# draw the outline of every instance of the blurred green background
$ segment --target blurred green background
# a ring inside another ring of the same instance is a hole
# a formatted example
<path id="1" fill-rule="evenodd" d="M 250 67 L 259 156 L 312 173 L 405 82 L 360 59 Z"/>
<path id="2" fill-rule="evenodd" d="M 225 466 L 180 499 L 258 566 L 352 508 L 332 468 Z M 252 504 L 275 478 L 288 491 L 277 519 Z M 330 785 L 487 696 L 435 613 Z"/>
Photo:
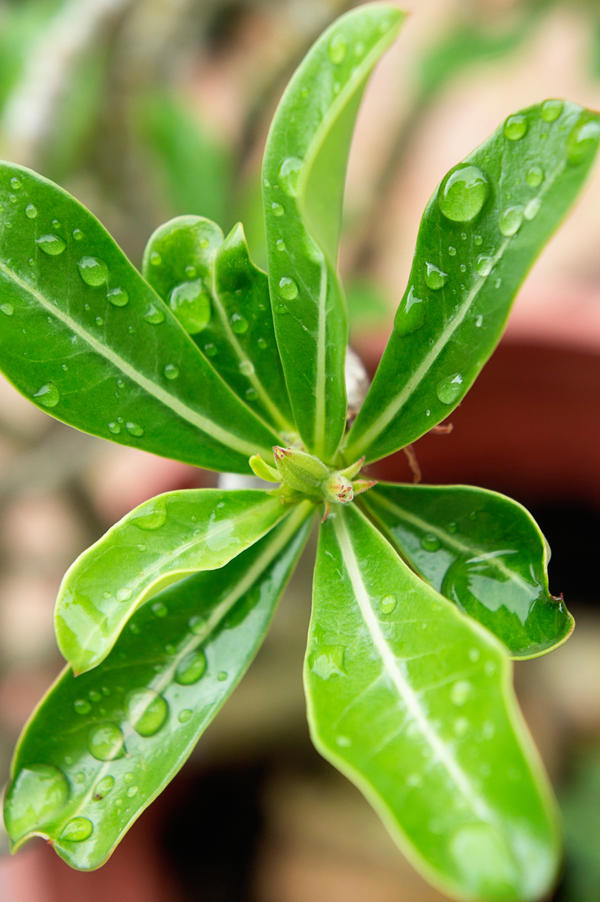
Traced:
<path id="1" fill-rule="evenodd" d="M 180 213 L 205 214 L 226 229 L 242 219 L 257 263 L 265 262 L 259 171 L 266 131 L 285 82 L 316 36 L 340 13 L 359 4 L 320 0 L 0 0 L 0 156 L 30 166 L 65 186 L 96 213 L 137 265 L 148 235 L 161 222 Z M 454 419 L 452 437 L 425 439 L 416 446 L 426 482 L 472 482 L 511 493 L 533 510 L 552 545 L 551 589 L 564 593 L 579 622 L 572 640 L 552 656 L 517 667 L 516 681 L 525 714 L 560 797 L 565 824 L 566 857 L 557 902 L 596 902 L 600 897 L 600 623 L 595 571 L 600 524 L 600 428 L 597 415 L 600 386 L 600 174 L 597 170 L 572 217 L 546 250 L 518 299 L 505 340 Z M 310 601 L 310 573 L 300 568 L 254 667 L 174 784 L 138 823 L 105 868 L 92 874 L 74 874 L 39 841 L 11 859 L 0 827 L 0 902 L 44 902 L 107 899 L 230 902 L 438 902 L 444 898 L 424 883 L 403 860 L 362 798 L 311 751 L 304 722 L 301 665 Z M 442 175 L 514 110 L 551 95 L 600 108 L 600 3 L 596 0 L 412 0 L 408 23 L 367 90 L 350 161 L 341 266 L 347 291 L 353 344 L 372 370 L 406 281 L 421 211 Z M 160 491 L 211 482 L 208 474 L 76 433 L 42 415 L 2 380 L 0 384 L 0 787 L 8 777 L 10 754 L 22 723 L 61 665 L 53 640 L 52 609 L 60 577 L 73 558 L 131 506 Z M 385 474 L 399 480 L 411 478 L 403 458 L 394 458 Z"/>

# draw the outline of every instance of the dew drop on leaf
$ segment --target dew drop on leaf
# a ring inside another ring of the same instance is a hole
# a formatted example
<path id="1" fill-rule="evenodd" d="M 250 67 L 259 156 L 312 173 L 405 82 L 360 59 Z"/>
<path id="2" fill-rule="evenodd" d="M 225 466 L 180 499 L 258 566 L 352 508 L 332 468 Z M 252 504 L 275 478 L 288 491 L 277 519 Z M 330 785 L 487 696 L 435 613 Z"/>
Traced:
<path id="1" fill-rule="evenodd" d="M 432 534 L 428 534 L 423 536 L 421 540 L 421 545 L 423 549 L 430 552 L 434 552 L 438 550 L 441 546 L 440 539 L 436 536 Z"/>
<path id="2" fill-rule="evenodd" d="M 130 600 L 133 594 L 133 590 L 129 588 L 123 587 L 117 590 L 116 597 L 117 601 L 122 603 L 126 602 Z"/>
<path id="3" fill-rule="evenodd" d="M 282 217 L 284 214 L 284 209 L 282 205 L 277 202 L 273 202 L 271 205 L 271 209 L 274 216 L 278 217 Z"/>
<path id="4" fill-rule="evenodd" d="M 121 430 L 121 426 L 117 421 L 112 421 L 108 423 L 108 429 L 112 434 L 116 435 L 120 434 Z"/>
<path id="5" fill-rule="evenodd" d="M 228 675 L 227 671 L 219 671 L 217 675 L 217 679 L 219 682 L 223 682 L 227 680 L 228 676 Z"/>
<path id="6" fill-rule="evenodd" d="M 240 362 L 239 366 L 239 370 L 242 375 L 249 377 L 253 375 L 255 371 L 254 366 L 250 360 L 245 359 Z"/>
<path id="7" fill-rule="evenodd" d="M 453 222 L 470 222 L 479 214 L 489 194 L 489 186 L 488 179 L 478 166 L 471 164 L 460 164 L 447 174 L 440 187 L 438 197 L 439 207 L 444 216 Z"/>
<path id="8" fill-rule="evenodd" d="M 501 233 L 506 237 L 511 237 L 517 233 L 522 225 L 524 213 L 524 207 L 521 205 L 515 205 L 507 208 L 501 213 L 498 224 Z"/>
<path id="9" fill-rule="evenodd" d="M 107 298 L 110 304 L 118 308 L 126 306 L 130 300 L 128 294 L 122 287 L 116 287 L 107 292 Z"/>
<path id="10" fill-rule="evenodd" d="M 193 713 L 191 709 L 182 709 L 178 715 L 178 719 L 179 723 L 184 724 L 188 723 L 191 720 Z"/>
<path id="11" fill-rule="evenodd" d="M 136 732 L 143 737 L 149 737 L 155 735 L 163 725 L 168 715 L 168 704 L 162 696 L 150 689 L 144 689 L 135 691 L 129 695 L 127 702 L 127 709 L 128 717 Z"/>
<path id="12" fill-rule="evenodd" d="M 72 232 L 72 236 L 75 241 L 80 241 L 83 239 L 84 235 L 83 231 L 79 228 L 75 228 Z"/>
<path id="13" fill-rule="evenodd" d="M 236 334 L 243 334 L 247 332 L 249 325 L 247 319 L 239 313 L 234 313 L 231 317 L 231 325 L 232 331 Z"/>
<path id="14" fill-rule="evenodd" d="M 128 798 L 133 798 L 137 795 L 138 791 L 139 791 L 137 786 L 130 786 L 127 790 L 126 794 Z"/>
<path id="15" fill-rule="evenodd" d="M 98 782 L 94 788 L 92 799 L 96 801 L 99 801 L 106 797 L 110 791 L 114 788 L 115 780 L 112 775 L 107 775 Z"/>
<path id="16" fill-rule="evenodd" d="M 403 337 L 412 333 L 419 329 L 423 325 L 424 319 L 424 307 L 423 300 L 415 295 L 413 286 L 411 286 L 407 294 L 400 304 L 397 311 L 394 322 L 394 329 L 397 335 Z"/>
<path id="17" fill-rule="evenodd" d="M 64 806 L 68 798 L 69 792 L 68 782 L 62 772 L 56 767 L 45 764 L 32 764 L 20 769 L 7 792 L 5 804 L 5 818 L 6 826 L 14 840 L 33 830 L 40 828 L 51 820 Z"/>
<path id="18" fill-rule="evenodd" d="M 165 524 L 167 517 L 167 511 L 164 501 L 160 500 L 147 502 L 140 510 L 139 513 L 135 513 L 131 518 L 131 522 L 137 527 L 146 531 L 151 531 L 159 529 Z"/>
<path id="19" fill-rule="evenodd" d="M 167 364 L 163 370 L 165 378 L 171 381 L 177 379 L 179 375 L 179 369 L 176 365 L 172 364 Z"/>
<path id="20" fill-rule="evenodd" d="M 436 291 L 442 288 L 445 284 L 447 280 L 447 273 L 444 272 L 438 267 L 432 263 L 426 263 L 426 267 L 425 280 L 428 287 L 433 290 Z"/>
<path id="21" fill-rule="evenodd" d="M 526 220 L 530 221 L 534 219 L 537 215 L 541 207 L 541 201 L 539 197 L 534 197 L 527 203 L 524 209 L 524 216 Z"/>
<path id="22" fill-rule="evenodd" d="M 12 316 L 14 313 L 14 307 L 12 303 L 8 302 L 0 304 L 0 310 L 4 315 L 8 316 Z"/>
<path id="23" fill-rule="evenodd" d="M 75 842 L 83 841 L 89 838 L 93 832 L 93 824 L 88 818 L 81 816 L 77 816 L 67 822 L 60 835 L 60 839 L 64 841 Z"/>
<path id="24" fill-rule="evenodd" d="M 54 234 L 47 234 L 39 236 L 36 240 L 36 243 L 41 250 L 48 256 L 58 256 L 64 252 L 66 244 L 63 238 Z"/>
<path id="25" fill-rule="evenodd" d="M 165 321 L 165 314 L 163 309 L 156 304 L 152 303 L 144 315 L 144 320 L 152 325 L 159 325 Z"/>
<path id="26" fill-rule="evenodd" d="M 389 614 L 393 612 L 396 607 L 397 603 L 395 596 L 391 595 L 386 595 L 382 600 L 380 606 L 382 614 Z"/>
<path id="27" fill-rule="evenodd" d="M 155 251 L 150 254 L 150 261 L 151 265 L 156 266 L 160 266 L 162 262 L 162 256 L 157 252 Z"/>
<path id="28" fill-rule="evenodd" d="M 505 137 L 512 141 L 515 141 L 520 139 L 526 134 L 528 127 L 527 117 L 523 114 L 516 114 L 508 117 L 505 122 L 503 130 Z"/>
<path id="29" fill-rule="evenodd" d="M 468 699 L 472 691 L 472 684 L 466 680 L 460 680 L 454 683 L 450 691 L 450 696 L 452 703 L 458 706 L 464 705 Z"/>
<path id="30" fill-rule="evenodd" d="M 154 615 L 159 618 L 164 618 L 168 613 L 168 608 L 162 601 L 158 601 L 152 604 L 151 608 Z"/>
<path id="31" fill-rule="evenodd" d="M 481 255 L 477 257 L 476 264 L 476 270 L 478 274 L 482 277 L 487 277 L 492 269 L 493 262 L 492 258 L 486 255 Z"/>
<path id="32" fill-rule="evenodd" d="M 279 293 L 285 300 L 294 300 L 298 295 L 298 287 L 294 280 L 288 277 L 282 277 L 279 281 L 279 285 L 278 287 Z"/>
<path id="33" fill-rule="evenodd" d="M 28 204 L 25 209 L 25 214 L 27 218 L 32 220 L 36 218 L 38 214 L 38 210 L 34 204 Z"/>
<path id="34" fill-rule="evenodd" d="M 540 114 L 543 121 L 550 123 L 555 121 L 561 115 L 564 105 L 562 100 L 556 99 L 548 99 L 542 104 Z"/>
<path id="35" fill-rule="evenodd" d="M 108 722 L 93 727 L 90 731 L 88 737 L 88 747 L 91 754 L 98 760 L 104 761 L 111 760 L 121 757 L 124 753 L 124 742 L 122 733 L 120 729 L 116 724 Z"/>
<path id="36" fill-rule="evenodd" d="M 436 392 L 439 399 L 442 403 L 449 404 L 453 403 L 460 395 L 462 390 L 463 378 L 460 373 L 456 373 L 440 381 L 437 387 Z"/>
<path id="37" fill-rule="evenodd" d="M 532 165 L 528 170 L 526 174 L 526 178 L 527 184 L 531 187 L 539 187 L 544 180 L 544 172 L 541 166 L 537 165 Z"/>
<path id="38" fill-rule="evenodd" d="M 600 123 L 592 119 L 587 118 L 588 114 L 584 113 L 574 127 L 571 132 L 567 140 L 567 160 L 569 164 L 574 165 L 580 164 L 589 159 L 596 149 L 600 138 Z"/>
<path id="39" fill-rule="evenodd" d="M 202 331 L 209 323 L 211 316 L 211 305 L 209 296 L 205 290 L 204 284 L 200 278 L 195 280 L 182 283 L 174 287 L 169 296 L 169 305 L 185 330 L 192 335 Z"/>
<path id="40" fill-rule="evenodd" d="M 278 251 L 283 253 L 287 250 L 286 245 L 283 239 L 278 239 L 276 242 L 276 248 Z"/>
<path id="41" fill-rule="evenodd" d="M 175 681 L 181 685 L 190 685 L 198 681 L 202 676 L 206 669 L 206 659 L 204 653 L 200 650 L 195 650 L 186 655 L 178 664 L 175 673 Z"/>
<path id="42" fill-rule="evenodd" d="M 15 190 L 20 190 L 22 186 L 20 179 L 16 177 L 12 177 L 10 180 L 10 184 L 14 191 Z"/>
<path id="43" fill-rule="evenodd" d="M 342 63 L 345 58 L 347 51 L 347 45 L 343 35 L 338 33 L 332 37 L 328 45 L 328 55 L 331 61 L 334 65 L 338 65 Z"/>
<path id="44" fill-rule="evenodd" d="M 284 160 L 279 170 L 279 179 L 282 190 L 289 196 L 295 196 L 297 191 L 297 187 L 300 174 L 303 165 L 303 161 L 296 157 L 289 157 Z"/>
<path id="45" fill-rule="evenodd" d="M 214 343 L 207 343 L 204 347 L 204 352 L 207 357 L 214 357 L 217 353 L 217 349 Z"/>
<path id="46" fill-rule="evenodd" d="M 84 283 L 91 287 L 98 287 L 105 284 L 108 278 L 108 270 L 106 265 L 103 261 L 91 256 L 84 256 L 79 260 L 77 264 L 80 275 Z"/>
<path id="47" fill-rule="evenodd" d="M 73 706 L 76 713 L 82 715 L 88 714 L 91 710 L 91 706 L 89 702 L 85 699 L 78 699 L 74 701 Z"/>
<path id="48" fill-rule="evenodd" d="M 47 408 L 54 408 L 60 402 L 60 394 L 58 388 L 52 383 L 47 383 L 40 387 L 33 397 L 37 399 L 38 403 Z"/>
<path id="49" fill-rule="evenodd" d="M 206 629 L 207 621 L 203 616 L 199 615 L 195 615 L 190 619 L 189 624 L 190 631 L 195 635 L 202 635 Z"/>
<path id="50" fill-rule="evenodd" d="M 345 675 L 345 647 L 340 645 L 333 646 L 323 646 L 316 651 L 312 657 L 310 664 L 311 671 L 317 676 L 323 679 L 328 679 L 333 676 Z"/>
<path id="51" fill-rule="evenodd" d="M 136 423 L 132 421 L 128 421 L 125 425 L 127 431 L 131 436 L 136 437 L 141 437 L 144 435 L 144 431 L 143 427 Z"/>

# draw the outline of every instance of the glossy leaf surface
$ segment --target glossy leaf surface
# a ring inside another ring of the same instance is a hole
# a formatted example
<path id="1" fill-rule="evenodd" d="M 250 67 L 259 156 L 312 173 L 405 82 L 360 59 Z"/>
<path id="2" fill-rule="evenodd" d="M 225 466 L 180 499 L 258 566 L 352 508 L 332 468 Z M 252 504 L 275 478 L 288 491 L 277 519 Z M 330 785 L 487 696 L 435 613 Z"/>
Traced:
<path id="1" fill-rule="evenodd" d="M 308 450 L 330 463 L 344 432 L 346 414 L 344 367 L 348 334 L 344 297 L 336 274 L 338 245 L 347 159 L 353 127 L 364 86 L 376 62 L 398 33 L 403 14 L 394 7 L 376 4 L 361 7 L 340 18 L 318 39 L 292 78 L 276 111 L 266 146 L 263 167 L 263 183 L 270 291 L 277 338 L 296 423 Z"/>
<path id="2" fill-rule="evenodd" d="M 241 679 L 264 637 L 277 601 L 307 537 L 312 520 L 306 518 L 312 509 L 307 503 L 291 513 L 288 518 L 261 541 L 221 569 L 192 576 L 160 593 L 153 603 L 139 610 L 107 659 L 93 671 L 75 678 L 69 670 L 64 671 L 32 716 L 21 737 L 12 766 L 12 782 L 5 801 L 5 821 L 15 849 L 35 834 L 49 838 L 58 854 L 76 868 L 91 869 L 102 864 L 130 826 L 182 766 L 203 732 Z"/>
<path id="3" fill-rule="evenodd" d="M 226 238 L 216 224 L 205 218 L 186 216 L 177 218 L 159 227 L 151 237 L 145 250 L 143 268 L 145 278 L 169 306 L 196 343 L 209 364 L 248 405 L 280 434 L 292 432 L 292 417 L 273 327 L 267 276 L 251 262 L 242 226 L 238 224 Z"/>
<path id="4" fill-rule="evenodd" d="M 219 568 L 265 534 L 288 511 L 279 499 L 261 490 L 222 491 L 217 489 L 198 489 L 166 493 L 140 505 L 124 517 L 78 558 L 66 573 L 60 588 L 55 609 L 55 625 L 58 643 L 62 653 L 77 673 L 96 667 L 109 653 L 125 624 L 139 605 L 164 587 L 194 572 Z"/>
<path id="5" fill-rule="evenodd" d="M 473 487 L 457 486 L 397 485 L 379 483 L 376 488 L 365 495 L 362 503 L 403 558 L 435 589 L 491 631 L 504 643 L 515 658 L 530 658 L 551 650 L 566 640 L 572 631 L 574 622 L 563 601 L 552 596 L 548 589 L 547 569 L 549 550 L 544 538 L 533 518 L 521 505 L 501 494 Z"/>
<path id="6" fill-rule="evenodd" d="M 321 529 L 315 576 L 314 601 L 305 673 L 310 730 L 318 750 L 361 789 L 407 855 L 433 881 L 460 897 L 488 902 L 533 900 L 548 891 L 558 866 L 558 841 L 555 817 L 543 772 L 521 721 L 511 687 L 511 664 L 502 646 L 492 636 L 437 593 L 407 567 L 383 537 L 352 504 L 331 516 Z"/>
<path id="7" fill-rule="evenodd" d="M 490 138 L 447 175 L 428 204 L 419 230 L 415 255 L 407 289 L 396 314 L 393 331 L 368 394 L 348 437 L 346 455 L 350 461 L 364 454 L 370 462 L 409 444 L 446 417 L 460 402 L 498 342 L 516 292 L 531 265 L 575 199 L 594 159 L 600 135 L 600 116 L 568 102 L 547 101 L 511 116 Z"/>
<path id="8" fill-rule="evenodd" d="M 52 183 L 21 167 L 4 163 L 0 165 L 0 369 L 29 400 L 54 417 L 92 434 L 196 465 L 221 470 L 248 472 L 247 459 L 260 446 L 267 453 L 276 440 L 207 364 L 170 311 L 129 262 L 99 222 L 72 197 Z"/>

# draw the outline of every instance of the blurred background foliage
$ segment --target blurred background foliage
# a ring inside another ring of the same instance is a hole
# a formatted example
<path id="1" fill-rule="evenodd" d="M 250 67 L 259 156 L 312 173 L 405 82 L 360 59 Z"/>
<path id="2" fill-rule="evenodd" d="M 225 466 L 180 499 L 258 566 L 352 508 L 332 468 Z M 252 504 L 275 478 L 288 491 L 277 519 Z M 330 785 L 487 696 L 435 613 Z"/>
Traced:
<path id="1" fill-rule="evenodd" d="M 0 155 L 36 169 L 67 187 L 98 215 L 137 265 L 148 235 L 161 222 L 180 213 L 206 215 L 227 230 L 241 218 L 257 263 L 265 261 L 259 169 L 267 127 L 283 86 L 315 37 L 340 13 L 358 4 L 341 0 L 0 0 Z M 197 899 L 257 899 L 261 902 L 441 900 L 404 864 L 361 798 L 308 750 L 299 673 L 309 605 L 306 582 L 301 572 L 256 665 L 172 791 L 146 815 L 106 869 L 92 876 L 73 875 L 36 845 L 11 861 L 0 858 L 0 902 L 45 902 L 87 894 L 91 902 L 117 889 L 117 899 Z M 354 343 L 372 366 L 403 290 L 422 207 L 446 169 L 487 135 L 508 112 L 547 96 L 564 95 L 583 104 L 600 107 L 600 3 L 592 0 L 413 0 L 410 21 L 367 92 L 349 170 L 342 263 Z M 0 786 L 7 775 L 10 750 L 26 715 L 59 667 L 51 626 L 52 604 L 60 578 L 71 559 L 128 508 L 161 490 L 209 483 L 206 474 L 74 433 L 45 418 L 1 382 L 0 404 Z M 559 579 L 581 624 L 570 643 L 554 655 L 516 671 L 526 715 L 561 794 L 566 836 L 566 863 L 557 901 L 592 902 L 600 898 L 600 634 L 593 569 L 600 522 L 600 466 L 576 489 L 571 466 L 555 491 L 510 472 L 500 448 L 479 483 L 514 492 L 534 509 L 556 550 L 552 580 Z M 600 349 L 600 258 L 598 254 L 600 179 L 597 174 L 575 216 L 544 255 L 515 310 L 507 341 L 542 343 L 576 352 L 597 374 Z M 467 467 L 445 465 L 445 447 L 435 446 L 425 478 L 471 481 Z M 191 806 L 209 811 L 207 827 L 199 827 Z M 574 441 L 592 442 L 584 424 Z M 540 448 L 527 452 L 538 469 Z M 397 479 L 410 478 L 400 463 Z"/>

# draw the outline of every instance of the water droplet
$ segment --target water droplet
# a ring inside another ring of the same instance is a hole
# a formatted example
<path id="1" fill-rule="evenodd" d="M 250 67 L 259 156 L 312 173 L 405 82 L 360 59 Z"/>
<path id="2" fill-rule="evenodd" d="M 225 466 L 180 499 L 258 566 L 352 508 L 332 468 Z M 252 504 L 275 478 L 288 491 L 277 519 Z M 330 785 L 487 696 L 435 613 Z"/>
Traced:
<path id="1" fill-rule="evenodd" d="M 480 650 L 474 647 L 470 649 L 469 650 L 468 655 L 469 659 L 471 662 L 475 662 L 479 660 L 480 656 Z"/>
<path id="2" fill-rule="evenodd" d="M 589 113 L 583 113 L 569 135 L 567 142 L 567 160 L 570 165 L 578 165 L 589 159 L 596 150 L 600 137 L 600 123 L 593 119 L 588 119 Z"/>
<path id="3" fill-rule="evenodd" d="M 279 281 L 279 293 L 285 300 L 292 300 L 296 298 L 298 294 L 298 287 L 294 280 L 288 277 L 282 277 Z"/>
<path id="4" fill-rule="evenodd" d="M 271 205 L 271 209 L 274 216 L 278 217 L 282 217 L 284 214 L 284 209 L 281 204 L 277 202 L 273 202 Z"/>
<path id="5" fill-rule="evenodd" d="M 82 772 L 78 772 L 75 776 L 75 783 L 79 785 L 83 784 L 85 780 L 85 774 Z"/>
<path id="6" fill-rule="evenodd" d="M 121 430 L 121 426 L 117 421 L 112 421 L 108 423 L 108 429 L 112 434 L 116 435 L 120 434 Z"/>
<path id="7" fill-rule="evenodd" d="M 266 349 L 267 347 L 267 342 L 264 338 L 260 337 L 262 338 L 258 338 L 257 343 L 258 348 L 262 350 Z"/>
<path id="8" fill-rule="evenodd" d="M 464 736 L 467 732 L 469 728 L 469 720 L 464 717 L 460 717 L 455 720 L 453 726 L 454 731 L 457 736 Z"/>
<path id="9" fill-rule="evenodd" d="M 437 387 L 436 392 L 439 399 L 442 403 L 450 404 L 457 400 L 461 393 L 463 382 L 463 378 L 460 373 L 456 373 L 440 381 Z"/>
<path id="10" fill-rule="evenodd" d="M 60 393 L 56 386 L 52 383 L 48 383 L 40 387 L 41 388 L 32 396 L 43 406 L 47 408 L 52 408 L 56 407 L 60 400 Z"/>
<path id="11" fill-rule="evenodd" d="M 486 255 L 481 255 L 477 257 L 476 264 L 476 270 L 479 275 L 484 278 L 488 276 L 491 271 L 493 264 L 493 259 Z"/>
<path id="12" fill-rule="evenodd" d="M 254 366 L 250 360 L 245 359 L 240 362 L 239 366 L 239 370 L 242 375 L 249 377 L 253 375 L 255 371 Z"/>
<path id="13" fill-rule="evenodd" d="M 150 255 L 150 262 L 152 266 L 160 266 L 162 262 L 162 258 L 159 252 L 153 251 Z"/>
<path id="14" fill-rule="evenodd" d="M 88 692 L 88 696 L 89 698 L 92 702 L 96 702 L 100 701 L 101 697 L 101 695 L 97 690 L 93 689 Z"/>
<path id="15" fill-rule="evenodd" d="M 548 122 L 554 122 L 561 115 L 564 105 L 562 100 L 554 99 L 549 99 L 542 104 L 540 114 L 543 121 Z"/>
<path id="16" fill-rule="evenodd" d="M 531 187 L 539 187 L 544 180 L 544 172 L 542 168 L 538 165 L 532 165 L 528 170 L 526 174 L 526 178 L 527 184 Z"/>
<path id="17" fill-rule="evenodd" d="M 93 794 L 93 800 L 98 801 L 102 800 L 113 788 L 115 784 L 115 780 L 113 776 L 107 775 L 100 780 L 95 786 Z"/>
<path id="18" fill-rule="evenodd" d="M 10 184 L 13 189 L 13 190 L 17 190 L 21 189 L 22 185 L 21 180 L 16 177 L 12 177 L 10 180 Z"/>
<path id="19" fill-rule="evenodd" d="M 247 332 L 249 325 L 247 319 L 239 313 L 234 313 L 230 319 L 232 331 L 236 334 L 243 334 Z"/>
<path id="20" fill-rule="evenodd" d="M 347 51 L 347 45 L 346 41 L 340 32 L 332 37 L 328 45 L 328 55 L 332 63 L 338 65 L 342 63 L 345 58 Z"/>
<path id="21" fill-rule="evenodd" d="M 470 222 L 479 214 L 489 194 L 489 184 L 487 178 L 479 168 L 471 164 L 460 164 L 449 172 L 441 184 L 438 197 L 438 201 L 441 212 L 450 220 L 456 222 Z"/>
<path id="22" fill-rule="evenodd" d="M 144 431 L 143 427 L 132 421 L 130 421 L 125 424 L 126 431 L 132 436 L 135 437 L 140 437 L 144 435 Z"/>
<path id="23" fill-rule="evenodd" d="M 393 612 L 396 607 L 397 603 L 396 598 L 392 595 L 386 595 L 382 600 L 380 606 L 381 610 L 383 614 L 389 614 Z"/>
<path id="24" fill-rule="evenodd" d="M 488 677 L 494 675 L 496 671 L 496 666 L 494 661 L 489 660 L 485 663 L 484 668 L 485 673 Z"/>
<path id="25" fill-rule="evenodd" d="M 217 679 L 219 682 L 223 682 L 227 680 L 228 676 L 228 675 L 227 671 L 219 671 L 217 675 Z"/>
<path id="26" fill-rule="evenodd" d="M 88 714 L 91 710 L 91 705 L 87 700 L 83 699 L 78 699 L 74 701 L 73 706 L 76 713 L 82 715 Z"/>
<path id="27" fill-rule="evenodd" d="M 58 256 L 64 252 L 66 244 L 63 238 L 54 234 L 46 234 L 36 238 L 36 243 L 41 250 L 46 254 L 50 256 Z"/>
<path id="28" fill-rule="evenodd" d="M 466 264 L 462 263 L 459 267 L 461 273 L 465 273 L 466 271 Z"/>
<path id="29" fill-rule="evenodd" d="M 116 287 L 107 292 L 107 298 L 109 303 L 115 307 L 120 308 L 126 306 L 129 301 L 129 297 L 127 291 L 120 287 Z"/>
<path id="30" fill-rule="evenodd" d="M 128 773 L 125 773 L 123 778 L 124 782 L 128 785 L 131 785 L 135 780 L 135 774 L 131 772 L 126 772 Z"/>
<path id="31" fill-rule="evenodd" d="M 104 285 L 108 278 L 108 270 L 106 264 L 100 259 L 90 256 L 85 256 L 80 259 L 77 264 L 80 275 L 84 283 L 91 287 L 98 287 Z"/>
<path id="32" fill-rule="evenodd" d="M 38 214 L 38 211 L 34 204 L 28 204 L 25 209 L 25 214 L 27 218 L 32 220 L 36 218 Z"/>
<path id="33" fill-rule="evenodd" d="M 84 235 L 83 231 L 79 228 L 75 228 L 72 232 L 72 236 L 75 241 L 80 241 L 83 239 Z"/>
<path id="34" fill-rule="evenodd" d="M 284 252 L 287 250 L 286 245 L 283 239 L 278 239 L 276 242 L 276 249 L 280 252 Z"/>
<path id="35" fill-rule="evenodd" d="M 95 322 L 97 326 L 101 326 L 104 324 L 104 320 L 103 317 L 99 316 L 96 316 L 95 318 Z"/>
<path id="36" fill-rule="evenodd" d="M 436 535 L 432 534 L 428 534 L 423 536 L 421 540 L 421 545 L 423 549 L 430 552 L 434 552 L 438 550 L 441 546 L 440 539 Z"/>
<path id="37" fill-rule="evenodd" d="M 177 379 L 179 375 L 179 369 L 176 365 L 172 364 L 167 364 L 164 368 L 163 372 L 166 379 L 171 381 Z"/>
<path id="38" fill-rule="evenodd" d="M 508 117 L 504 124 L 504 129 L 503 129 L 505 137 L 512 141 L 520 140 L 526 133 L 528 128 L 528 122 L 527 117 L 523 114 L 516 114 Z"/>
<path id="39" fill-rule="evenodd" d="M 89 838 L 93 831 L 93 824 L 88 818 L 81 816 L 77 816 L 67 822 L 60 835 L 60 839 L 64 841 L 75 842 L 83 841 Z"/>
<path id="40" fill-rule="evenodd" d="M 0 310 L 4 315 L 8 316 L 12 316 L 14 313 L 14 307 L 12 303 L 8 302 L 0 304 Z"/>
<path id="41" fill-rule="evenodd" d="M 64 806 L 68 798 L 69 791 L 68 782 L 60 770 L 54 766 L 43 764 L 33 764 L 20 769 L 7 792 L 5 804 L 5 818 L 6 826 L 14 840 L 33 830 L 40 828 L 54 817 Z"/>
<path id="42" fill-rule="evenodd" d="M 184 724 L 188 723 L 191 719 L 193 715 L 192 709 L 182 709 L 178 715 L 178 719 L 179 723 Z"/>
<path id="43" fill-rule="evenodd" d="M 460 680 L 454 683 L 450 691 L 450 696 L 452 703 L 458 706 L 464 705 L 472 692 L 472 686 L 470 682 L 465 680 Z"/>
<path id="44" fill-rule="evenodd" d="M 197 269 L 194 265 L 186 265 L 184 271 L 187 278 L 191 280 L 196 278 L 197 274 Z"/>
<path id="45" fill-rule="evenodd" d="M 91 754 L 98 760 L 104 761 L 113 760 L 121 757 L 124 753 L 124 742 L 122 733 L 119 727 L 113 723 L 105 723 L 93 727 L 90 731 L 88 737 L 88 747 Z"/>
<path id="46" fill-rule="evenodd" d="M 457 252 L 455 247 L 453 246 L 449 246 L 448 248 L 448 252 L 450 256 L 455 256 Z"/>
<path id="47" fill-rule="evenodd" d="M 211 303 L 209 295 L 206 291 L 202 279 L 197 279 L 192 281 L 184 282 L 174 287 L 169 296 L 169 305 L 185 330 L 190 334 L 196 334 L 206 328 L 211 318 Z"/>
<path id="48" fill-rule="evenodd" d="M 510 237 L 516 234 L 519 230 L 522 224 L 523 220 L 524 209 L 522 205 L 515 205 L 505 209 L 500 216 L 499 221 L 499 228 L 502 234 L 506 237 Z"/>
<path id="49" fill-rule="evenodd" d="M 129 588 L 124 587 L 119 589 L 118 588 L 116 595 L 117 601 L 123 603 L 129 601 L 133 595 L 133 591 Z"/>
<path id="50" fill-rule="evenodd" d="M 423 325 L 424 319 L 424 305 L 422 300 L 415 295 L 413 286 L 410 286 L 408 293 L 401 302 L 396 313 L 394 321 L 394 329 L 397 335 L 403 337 L 412 333 L 419 329 Z"/>
<path id="51" fill-rule="evenodd" d="M 443 272 L 442 270 L 432 263 L 426 263 L 426 269 L 425 280 L 428 287 L 433 290 L 436 291 L 442 288 L 445 284 L 447 280 L 447 273 Z"/>
<path id="52" fill-rule="evenodd" d="M 189 624 L 190 631 L 195 635 L 202 635 L 206 629 L 207 623 L 207 619 L 200 615 L 195 615 L 190 619 Z"/>
<path id="53" fill-rule="evenodd" d="M 144 320 L 152 325 L 159 325 L 165 321 L 165 311 L 157 304 L 152 303 L 144 315 Z"/>
<path id="54" fill-rule="evenodd" d="M 313 654 L 310 664 L 311 670 L 315 675 L 323 679 L 328 679 L 333 676 L 345 675 L 345 647 L 340 645 L 322 646 L 318 651 Z"/>
<path id="55" fill-rule="evenodd" d="M 160 499 L 144 503 L 131 518 L 131 522 L 140 529 L 150 531 L 161 528 L 165 524 L 167 517 L 167 512 L 164 500 Z"/>
<path id="56" fill-rule="evenodd" d="M 406 779 L 407 785 L 414 788 L 420 786 L 422 783 L 422 777 L 418 774 L 414 773 L 408 775 Z"/>
<path id="57" fill-rule="evenodd" d="M 204 347 L 204 353 L 209 357 L 214 357 L 217 353 L 217 349 L 214 343 L 207 343 Z"/>
<path id="58" fill-rule="evenodd" d="M 163 725 L 168 715 L 168 704 L 162 696 L 152 690 L 146 689 L 141 689 L 130 694 L 127 701 L 127 707 L 128 717 L 137 733 L 143 737 L 150 737 L 157 733 Z"/>
<path id="59" fill-rule="evenodd" d="M 279 170 L 279 178 L 282 190 L 289 196 L 295 196 L 299 178 L 303 165 L 303 161 L 296 157 L 289 157 L 283 161 Z"/>
<path id="60" fill-rule="evenodd" d="M 137 795 L 138 791 L 139 791 L 137 786 L 136 786 L 131 785 L 127 790 L 126 794 L 128 798 L 133 798 Z"/>
<path id="61" fill-rule="evenodd" d="M 186 655 L 178 664 L 175 673 L 175 681 L 181 685 L 189 685 L 198 681 L 202 676 L 206 669 L 206 659 L 204 653 L 200 650 L 195 650 Z"/>
<path id="62" fill-rule="evenodd" d="M 524 216 L 526 220 L 530 221 L 534 219 L 537 215 L 541 207 L 541 201 L 539 197 L 534 197 L 527 203 L 524 209 Z"/>
<path id="63" fill-rule="evenodd" d="M 151 608 L 154 615 L 159 618 L 164 618 L 168 613 L 168 608 L 162 601 L 158 601 L 152 604 Z"/>

